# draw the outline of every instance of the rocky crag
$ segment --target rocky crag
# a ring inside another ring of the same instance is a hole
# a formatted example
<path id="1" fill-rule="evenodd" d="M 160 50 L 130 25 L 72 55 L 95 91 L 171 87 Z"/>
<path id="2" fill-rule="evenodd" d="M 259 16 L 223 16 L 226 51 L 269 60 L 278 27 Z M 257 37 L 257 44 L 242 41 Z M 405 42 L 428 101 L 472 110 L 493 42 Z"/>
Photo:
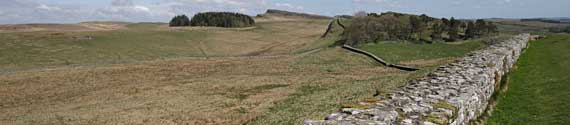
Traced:
<path id="1" fill-rule="evenodd" d="M 509 72 L 529 42 L 530 34 L 522 34 L 483 50 L 476 51 L 461 59 L 456 62 L 440 67 L 436 70 L 425 77 L 417 80 L 411 81 L 407 85 L 392 93 L 385 96 L 377 97 L 377 100 L 368 100 L 359 104 L 358 108 L 343 108 L 339 112 L 331 114 L 323 120 L 308 120 L 303 124 L 310 125 L 359 124 L 377 124 L 381 125 L 392 124 L 400 124 L 407 125 L 418 124 L 423 125 L 442 124 L 459 125 L 468 124 L 474 121 L 485 112 L 494 92 L 500 87 L 501 78 Z"/>

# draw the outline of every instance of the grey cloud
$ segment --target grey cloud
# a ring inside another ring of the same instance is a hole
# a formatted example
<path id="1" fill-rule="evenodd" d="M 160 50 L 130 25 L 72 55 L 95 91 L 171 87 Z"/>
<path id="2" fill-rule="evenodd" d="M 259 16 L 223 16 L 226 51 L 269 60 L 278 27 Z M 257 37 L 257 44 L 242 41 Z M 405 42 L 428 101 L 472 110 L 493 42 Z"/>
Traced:
<path id="1" fill-rule="evenodd" d="M 134 4 L 135 3 L 131 0 L 116 0 L 112 1 L 111 5 L 114 6 L 133 6 Z"/>

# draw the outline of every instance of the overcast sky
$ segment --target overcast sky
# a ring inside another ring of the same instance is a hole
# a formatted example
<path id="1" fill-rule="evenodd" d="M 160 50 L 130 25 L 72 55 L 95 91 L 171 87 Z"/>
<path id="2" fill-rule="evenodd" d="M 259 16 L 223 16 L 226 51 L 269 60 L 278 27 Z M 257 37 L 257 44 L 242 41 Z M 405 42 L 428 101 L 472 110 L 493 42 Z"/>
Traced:
<path id="1" fill-rule="evenodd" d="M 141 22 L 167 22 L 172 17 L 179 14 L 183 14 L 192 15 L 198 12 L 209 11 L 222 11 L 239 12 L 254 15 L 265 12 L 265 10 L 270 8 L 326 15 L 330 16 L 344 14 L 351 14 L 357 11 L 378 12 L 392 11 L 417 14 L 424 13 L 431 16 L 440 17 L 473 18 L 490 18 L 494 17 L 515 18 L 546 17 L 570 17 L 570 0 L 0 0 L 0 24 L 27 23 L 74 23 L 86 21 L 118 21 Z"/>

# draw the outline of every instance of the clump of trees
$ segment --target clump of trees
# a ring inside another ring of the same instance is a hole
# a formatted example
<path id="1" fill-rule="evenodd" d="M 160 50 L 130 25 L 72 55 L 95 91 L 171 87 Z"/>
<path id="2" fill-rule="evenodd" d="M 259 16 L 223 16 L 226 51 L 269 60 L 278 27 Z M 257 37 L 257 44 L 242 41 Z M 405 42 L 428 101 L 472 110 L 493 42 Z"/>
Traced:
<path id="1" fill-rule="evenodd" d="M 474 22 L 468 22 L 468 27 L 465 32 L 466 36 L 466 38 L 477 38 L 485 36 L 488 36 L 498 32 L 498 29 L 496 25 L 492 22 L 486 22 L 486 21 L 482 19 L 479 19 Z"/>
<path id="2" fill-rule="evenodd" d="M 199 13 L 195 15 L 194 16 L 191 20 L 190 22 L 190 26 L 205 26 L 224 27 L 247 27 L 255 25 L 255 22 L 253 18 L 247 15 L 238 13 L 226 12 L 207 12 L 203 13 Z"/>
<path id="3" fill-rule="evenodd" d="M 382 14 L 372 13 L 368 13 L 358 12 L 354 17 L 351 25 L 347 28 L 343 34 L 343 40 L 337 42 L 337 44 L 345 44 L 354 45 L 362 43 L 384 41 L 418 41 L 427 42 L 442 41 L 451 42 L 464 39 L 476 38 L 494 34 L 498 32 L 495 24 L 484 20 L 468 21 L 467 20 L 463 21 L 453 18 L 449 19 L 443 18 L 441 19 L 430 17 L 424 14 L 420 15 L 414 15 L 391 12 L 381 13 Z"/>
<path id="4" fill-rule="evenodd" d="M 184 26 L 190 26 L 190 19 L 185 15 L 179 15 L 177 16 L 176 16 L 171 20 L 169 24 L 171 27 Z"/>

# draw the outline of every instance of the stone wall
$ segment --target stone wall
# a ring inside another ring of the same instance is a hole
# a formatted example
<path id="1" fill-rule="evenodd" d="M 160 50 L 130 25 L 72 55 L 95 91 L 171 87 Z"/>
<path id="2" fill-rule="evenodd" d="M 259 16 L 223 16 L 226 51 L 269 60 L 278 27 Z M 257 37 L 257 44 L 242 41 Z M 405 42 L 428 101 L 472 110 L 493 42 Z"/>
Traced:
<path id="1" fill-rule="evenodd" d="M 440 67 L 436 70 L 425 77 L 418 80 L 410 81 L 407 85 L 384 97 L 377 97 L 377 100 L 368 100 L 359 104 L 366 108 L 345 108 L 338 112 L 330 115 L 323 120 L 308 120 L 303 123 L 307 125 L 350 124 L 421 124 L 425 125 L 438 124 L 446 124 L 457 125 L 468 124 L 484 113 L 491 98 L 495 90 L 499 87 L 502 76 L 509 72 L 523 51 L 526 47 L 530 37 L 530 34 L 521 34 L 497 45 L 493 45 L 486 49 L 473 52 L 460 60 L 456 62 Z"/>

